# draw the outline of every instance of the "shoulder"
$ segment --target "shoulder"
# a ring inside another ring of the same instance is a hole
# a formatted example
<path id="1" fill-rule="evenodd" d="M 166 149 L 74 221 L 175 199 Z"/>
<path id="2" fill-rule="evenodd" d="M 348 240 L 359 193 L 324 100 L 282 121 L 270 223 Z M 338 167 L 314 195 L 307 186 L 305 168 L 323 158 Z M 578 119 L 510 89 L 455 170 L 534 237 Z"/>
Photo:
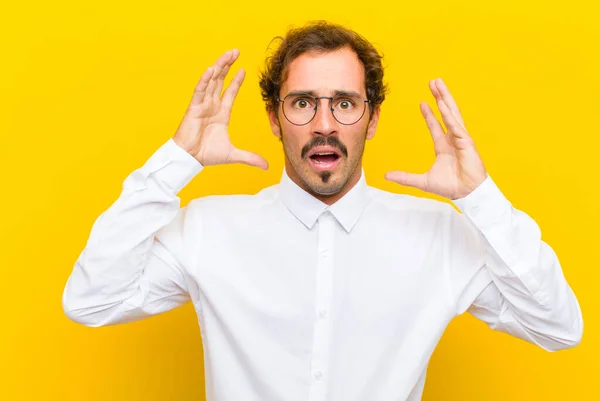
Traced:
<path id="1" fill-rule="evenodd" d="M 444 214 L 449 213 L 454 210 L 453 206 L 447 202 L 435 199 L 404 194 L 395 193 L 369 186 L 368 191 L 372 206 L 386 209 L 390 211 L 405 212 L 439 213 Z"/>
<path id="2" fill-rule="evenodd" d="M 189 202 L 186 208 L 193 212 L 202 212 L 207 211 L 214 212 L 225 211 L 230 213 L 236 211 L 243 211 L 250 212 L 254 210 L 260 210 L 266 206 L 272 205 L 278 201 L 279 197 L 279 185 L 276 184 L 262 189 L 257 194 L 234 194 L 210 195 L 193 199 Z"/>

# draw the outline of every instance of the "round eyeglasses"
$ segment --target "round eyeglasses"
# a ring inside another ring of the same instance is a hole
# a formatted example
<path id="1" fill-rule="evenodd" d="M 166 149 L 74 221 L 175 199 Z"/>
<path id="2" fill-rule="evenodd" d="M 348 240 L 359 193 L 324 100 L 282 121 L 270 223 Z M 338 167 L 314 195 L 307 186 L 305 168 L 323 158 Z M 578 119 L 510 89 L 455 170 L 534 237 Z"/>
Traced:
<path id="1" fill-rule="evenodd" d="M 318 99 L 328 99 L 330 102 L 330 109 L 335 119 L 340 123 L 344 125 L 352 125 L 359 121 L 365 113 L 366 105 L 369 101 L 359 94 L 353 92 L 345 93 L 341 92 L 332 97 L 323 96 L 319 97 L 315 97 L 308 93 L 304 92 L 291 92 L 282 99 L 278 98 L 279 102 L 283 103 L 283 113 L 287 120 L 291 123 L 299 126 L 308 124 L 315 116 L 318 109 Z"/>

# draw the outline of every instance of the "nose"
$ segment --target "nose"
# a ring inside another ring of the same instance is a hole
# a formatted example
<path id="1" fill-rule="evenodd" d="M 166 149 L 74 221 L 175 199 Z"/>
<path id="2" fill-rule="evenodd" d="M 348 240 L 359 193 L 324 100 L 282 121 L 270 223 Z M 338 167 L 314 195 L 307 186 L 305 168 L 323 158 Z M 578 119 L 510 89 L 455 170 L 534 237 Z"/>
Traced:
<path id="1" fill-rule="evenodd" d="M 332 113 L 330 101 L 328 98 L 320 98 L 320 103 L 316 113 L 312 122 L 312 132 L 318 134 L 324 135 L 328 135 L 332 134 L 336 132 L 337 122 L 334 117 Z"/>

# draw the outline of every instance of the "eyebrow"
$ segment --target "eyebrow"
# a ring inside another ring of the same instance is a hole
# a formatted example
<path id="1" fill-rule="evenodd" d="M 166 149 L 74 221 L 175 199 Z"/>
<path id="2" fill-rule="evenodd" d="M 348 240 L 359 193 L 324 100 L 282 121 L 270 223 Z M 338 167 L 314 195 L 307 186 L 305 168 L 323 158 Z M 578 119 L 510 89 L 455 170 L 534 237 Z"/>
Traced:
<path id="1" fill-rule="evenodd" d="M 314 97 L 318 97 L 318 94 L 313 90 L 295 90 L 289 93 L 285 96 L 291 95 L 306 94 L 308 94 Z M 339 95 L 358 95 L 363 96 L 359 93 L 354 91 L 346 90 L 334 90 L 333 93 L 332 97 Z"/>

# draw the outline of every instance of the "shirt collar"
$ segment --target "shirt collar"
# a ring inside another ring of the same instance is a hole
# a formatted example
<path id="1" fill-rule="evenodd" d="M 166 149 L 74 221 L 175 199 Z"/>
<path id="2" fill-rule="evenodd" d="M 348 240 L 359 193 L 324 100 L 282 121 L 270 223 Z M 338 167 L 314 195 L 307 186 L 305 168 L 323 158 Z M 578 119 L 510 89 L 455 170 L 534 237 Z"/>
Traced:
<path id="1" fill-rule="evenodd" d="M 359 181 L 340 199 L 330 206 L 311 195 L 296 184 L 287 174 L 285 167 L 284 167 L 280 185 L 281 195 L 284 203 L 291 213 L 303 223 L 307 228 L 311 229 L 321 214 L 328 211 L 334 216 L 347 232 L 349 233 L 358 220 L 367 203 L 367 186 L 363 168 L 361 168 L 361 175 Z"/>

